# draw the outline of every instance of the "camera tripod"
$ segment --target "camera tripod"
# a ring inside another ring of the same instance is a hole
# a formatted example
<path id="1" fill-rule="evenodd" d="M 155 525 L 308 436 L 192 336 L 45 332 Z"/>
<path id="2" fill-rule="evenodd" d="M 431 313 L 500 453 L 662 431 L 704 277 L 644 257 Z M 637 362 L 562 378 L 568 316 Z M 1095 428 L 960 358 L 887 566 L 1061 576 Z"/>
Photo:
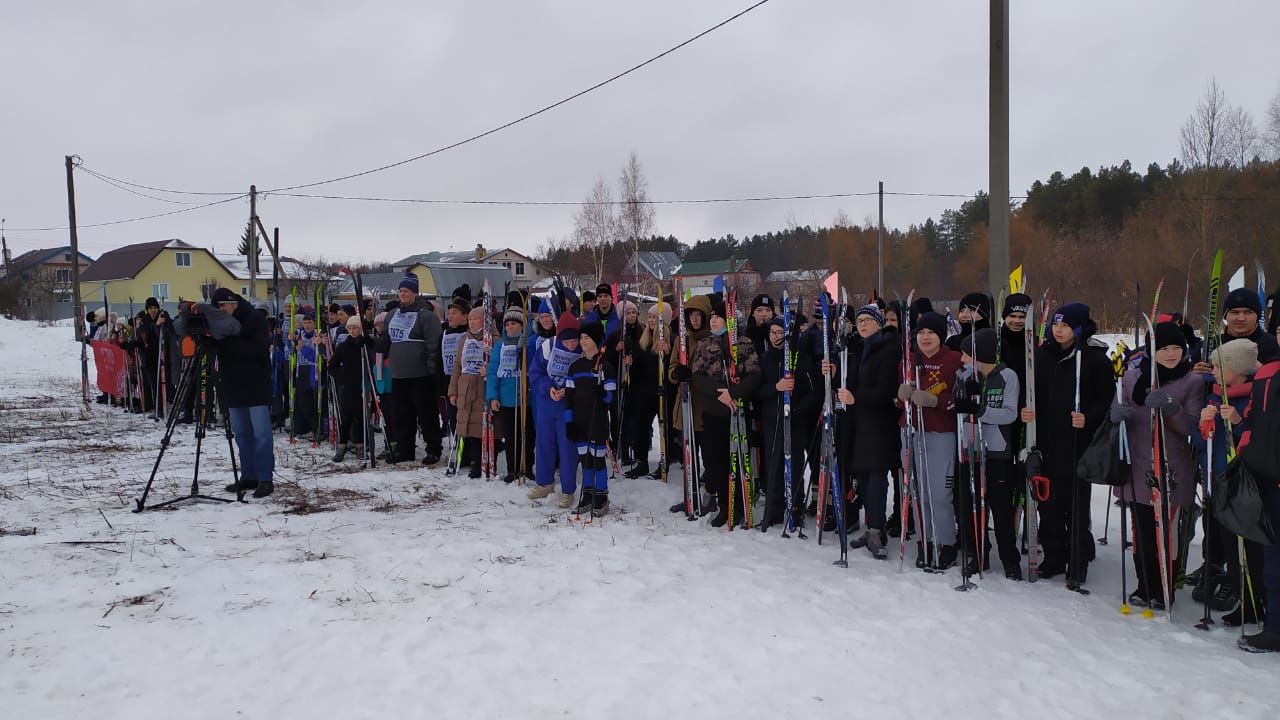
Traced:
<path id="1" fill-rule="evenodd" d="M 142 495 L 136 502 L 135 513 L 172 506 L 185 501 L 199 501 L 229 503 L 231 499 L 199 494 L 199 472 L 202 443 L 211 420 L 212 401 L 209 392 L 220 385 L 218 372 L 211 367 L 213 360 L 209 349 L 204 342 L 197 342 L 194 356 L 183 371 L 176 390 L 174 408 L 184 407 L 194 392 L 193 415 L 196 419 L 194 435 L 196 439 L 196 447 L 192 481 L 189 494 L 148 506 L 146 502 L 160 464 L 175 431 L 180 412 L 170 412 L 167 418 L 166 431 Z M 222 407 L 226 436 L 232 465 L 233 481 L 238 483 L 239 473 L 229 416 L 218 392 L 217 397 Z M 244 491 L 237 493 L 236 501 L 243 501 Z"/>

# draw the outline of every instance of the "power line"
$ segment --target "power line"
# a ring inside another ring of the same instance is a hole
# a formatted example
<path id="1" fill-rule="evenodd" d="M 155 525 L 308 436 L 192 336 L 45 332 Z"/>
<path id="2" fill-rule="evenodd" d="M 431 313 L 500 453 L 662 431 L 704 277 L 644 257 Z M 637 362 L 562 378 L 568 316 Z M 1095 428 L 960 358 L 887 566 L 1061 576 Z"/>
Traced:
<path id="1" fill-rule="evenodd" d="M 77 224 L 77 229 L 83 229 L 110 226 L 142 221 L 190 212 L 242 199 L 247 196 L 247 193 L 241 195 L 162 213 L 110 221 L 86 224 Z M 50 227 L 22 228 L 8 228 L 13 231 L 31 232 L 66 231 L 69 226 L 52 226 Z"/>
<path id="2" fill-rule="evenodd" d="M 457 148 L 514 126 L 568 103 L 616 81 L 679 50 L 769 2 L 771 0 L 760 0 L 755 3 L 713 26 L 658 54 L 607 79 L 527 114 L 483 132 L 445 146 L 405 159 L 377 167 L 329 179 L 267 190 L 267 193 L 302 189 L 339 182 L 380 172 L 407 164 Z"/>
<path id="3" fill-rule="evenodd" d="M 82 165 L 77 168 L 89 175 L 109 185 L 126 192 L 142 197 L 154 200 L 173 204 L 192 205 L 200 204 L 200 202 L 175 200 L 156 196 L 145 193 L 126 187 L 123 181 L 119 181 L 86 168 Z"/>
<path id="4" fill-rule="evenodd" d="M 110 176 L 93 170 L 81 164 L 76 167 L 86 172 L 101 180 L 111 183 L 116 183 L 134 188 L 181 195 L 210 196 L 232 196 L 243 195 L 242 191 L 228 192 L 206 192 L 188 191 L 154 187 L 131 182 Z M 143 197 L 152 197 L 147 194 Z"/>
<path id="5" fill-rule="evenodd" d="M 497 200 L 398 198 L 292 193 L 274 191 L 262 194 L 284 197 L 353 201 L 423 204 L 507 206 L 534 206 L 631 205 L 633 201 L 619 200 L 605 202 L 573 201 Z M 736 203 L 862 197 L 878 195 L 876 191 L 865 192 L 814 194 L 779 196 L 759 196 L 732 198 L 669 199 L 635 201 L 634 204 L 650 205 L 701 204 Z"/>

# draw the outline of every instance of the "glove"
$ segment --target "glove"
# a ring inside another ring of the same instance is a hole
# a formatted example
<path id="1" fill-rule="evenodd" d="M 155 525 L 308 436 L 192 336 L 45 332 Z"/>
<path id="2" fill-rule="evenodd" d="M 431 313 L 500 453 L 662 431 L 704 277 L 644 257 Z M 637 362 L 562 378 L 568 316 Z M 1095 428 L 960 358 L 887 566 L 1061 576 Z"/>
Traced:
<path id="1" fill-rule="evenodd" d="M 954 408 L 957 413 L 966 414 L 976 414 L 982 406 L 979 403 L 965 398 L 958 398 L 953 401 Z"/>
<path id="2" fill-rule="evenodd" d="M 684 365 L 674 365 L 671 370 L 671 377 L 677 382 L 686 382 L 690 380 L 692 376 L 691 372 L 688 366 Z"/>
<path id="3" fill-rule="evenodd" d="M 900 384 L 897 392 L 897 396 L 900 401 L 906 402 L 911 398 L 914 388 L 910 382 L 904 382 Z"/>
<path id="4" fill-rule="evenodd" d="M 1111 407 L 1109 413 L 1110 420 L 1114 423 L 1120 423 L 1132 419 L 1133 415 L 1133 407 L 1115 402 Z"/>
<path id="5" fill-rule="evenodd" d="M 926 391 L 920 390 L 915 390 L 910 395 L 911 402 L 922 407 L 931 408 L 937 407 L 938 403 L 938 397 Z"/>
<path id="6" fill-rule="evenodd" d="M 966 398 L 971 398 L 980 396 L 982 392 L 982 386 L 980 382 L 973 378 L 971 378 L 966 381 L 964 389 L 964 394 Z"/>
<path id="7" fill-rule="evenodd" d="M 1177 412 L 1180 408 L 1180 403 L 1166 391 L 1158 388 L 1149 392 L 1144 402 L 1144 406 L 1150 409 L 1157 410 L 1165 414 L 1171 414 Z"/>

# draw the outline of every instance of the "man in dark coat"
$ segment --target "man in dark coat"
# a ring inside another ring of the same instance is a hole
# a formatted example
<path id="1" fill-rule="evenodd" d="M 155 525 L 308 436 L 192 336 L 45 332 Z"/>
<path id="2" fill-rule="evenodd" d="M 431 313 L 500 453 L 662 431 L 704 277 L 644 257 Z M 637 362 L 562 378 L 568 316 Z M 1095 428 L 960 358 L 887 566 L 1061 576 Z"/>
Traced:
<path id="1" fill-rule="evenodd" d="M 766 488 L 766 506 L 761 531 L 767 531 L 771 525 L 782 522 L 785 516 L 784 457 L 784 394 L 790 390 L 792 519 L 797 527 L 803 527 L 804 501 L 804 471 L 809 428 L 803 419 L 812 415 L 818 400 L 810 355 L 799 353 L 795 331 L 788 348 L 791 355 L 791 373 L 787 378 L 784 352 L 785 329 L 783 319 L 775 318 L 768 323 L 769 332 L 763 353 L 760 357 L 761 381 L 757 396 L 757 406 L 760 410 L 764 450 L 764 476 L 772 480 Z"/>
<path id="2" fill-rule="evenodd" d="M 220 379 L 217 389 L 225 404 L 240 454 L 240 479 L 226 488 L 228 492 L 240 493 L 252 490 L 258 499 L 273 493 L 274 459 L 270 407 L 272 391 L 270 333 L 265 315 L 227 288 L 219 288 L 211 295 L 211 303 L 197 305 L 198 312 L 204 315 L 208 326 L 203 335 L 212 339 Z M 179 334 L 190 335 L 192 323 L 189 310 L 180 315 L 174 326 Z"/>

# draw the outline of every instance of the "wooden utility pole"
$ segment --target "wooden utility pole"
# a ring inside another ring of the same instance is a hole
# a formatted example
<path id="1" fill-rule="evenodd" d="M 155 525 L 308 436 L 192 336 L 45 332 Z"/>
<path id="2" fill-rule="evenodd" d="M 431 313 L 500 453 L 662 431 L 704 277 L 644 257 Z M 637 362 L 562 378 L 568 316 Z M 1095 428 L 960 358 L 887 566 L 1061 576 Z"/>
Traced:
<path id="1" fill-rule="evenodd" d="M 989 268 L 988 287 L 992 298 L 997 298 L 1007 280 L 1010 269 L 1009 210 L 1009 50 L 1008 0 L 990 0 L 989 119 Z"/>
<path id="2" fill-rule="evenodd" d="M 87 363 L 87 340 L 84 335 L 84 307 L 81 299 L 78 241 L 75 196 L 73 173 L 78 156 L 65 156 L 65 169 L 68 201 L 69 231 L 69 238 L 72 261 L 71 273 L 73 292 L 73 323 L 75 340 L 80 343 L 80 356 L 82 376 L 81 390 L 83 402 L 87 408 L 90 402 Z"/>
<path id="3" fill-rule="evenodd" d="M 885 293 L 884 274 L 884 185 L 883 181 L 879 181 L 878 186 L 878 206 L 879 210 L 878 227 L 878 267 L 876 291 L 878 297 L 883 297 Z"/>
<path id="4" fill-rule="evenodd" d="M 256 295 L 256 280 L 257 270 L 256 266 L 257 248 L 257 225 L 256 202 L 256 185 L 251 185 L 249 196 L 250 202 L 249 235 L 247 258 L 250 275 L 248 300 L 252 303 L 253 299 Z"/>

